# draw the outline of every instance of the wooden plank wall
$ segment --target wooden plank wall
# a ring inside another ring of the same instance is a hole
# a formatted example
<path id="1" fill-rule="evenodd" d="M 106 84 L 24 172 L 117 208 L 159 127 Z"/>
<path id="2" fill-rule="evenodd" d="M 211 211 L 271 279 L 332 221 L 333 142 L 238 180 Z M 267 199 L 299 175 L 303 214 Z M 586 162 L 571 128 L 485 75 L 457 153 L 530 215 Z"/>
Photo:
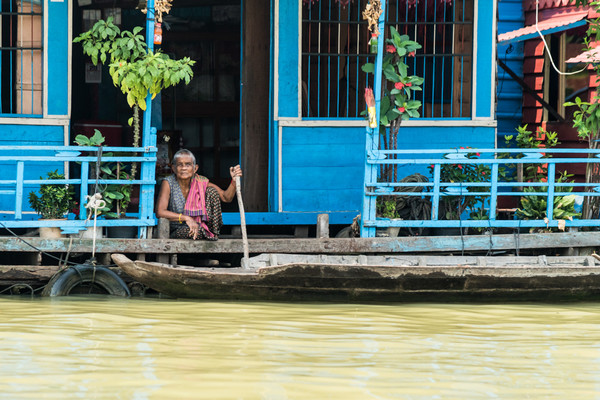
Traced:
<path id="1" fill-rule="evenodd" d="M 282 141 L 282 171 L 283 211 L 358 211 L 362 206 L 364 165 L 365 132 L 363 127 L 284 127 Z"/>

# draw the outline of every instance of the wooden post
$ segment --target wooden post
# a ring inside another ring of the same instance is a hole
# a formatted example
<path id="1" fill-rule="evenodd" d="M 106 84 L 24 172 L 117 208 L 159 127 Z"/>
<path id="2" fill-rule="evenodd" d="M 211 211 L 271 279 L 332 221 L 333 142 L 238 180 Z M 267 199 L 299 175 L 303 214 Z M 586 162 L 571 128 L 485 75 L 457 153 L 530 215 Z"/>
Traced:
<path id="1" fill-rule="evenodd" d="M 170 227 L 169 220 L 165 218 L 159 218 L 158 223 L 158 237 L 161 239 L 168 239 L 169 237 Z M 170 262 L 169 255 L 167 254 L 157 254 L 156 258 L 157 262 L 166 264 Z"/>
<path id="2" fill-rule="evenodd" d="M 239 176 L 236 176 L 235 179 L 237 197 L 240 214 L 241 229 L 242 233 L 243 247 L 244 257 L 242 261 L 242 267 L 247 269 L 247 264 L 249 261 L 249 250 L 247 234 L 246 229 L 246 225 L 244 207 L 242 198 L 241 187 L 241 180 Z"/>
<path id="3" fill-rule="evenodd" d="M 317 217 L 317 238 L 329 238 L 329 215 L 327 214 L 319 214 Z"/>

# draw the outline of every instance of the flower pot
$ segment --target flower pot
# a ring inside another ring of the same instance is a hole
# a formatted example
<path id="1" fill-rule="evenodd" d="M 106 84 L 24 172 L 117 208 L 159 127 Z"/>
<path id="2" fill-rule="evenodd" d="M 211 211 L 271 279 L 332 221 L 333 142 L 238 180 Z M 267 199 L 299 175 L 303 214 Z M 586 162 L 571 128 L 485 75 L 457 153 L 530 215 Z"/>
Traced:
<path id="1" fill-rule="evenodd" d="M 95 234 L 95 238 L 98 239 L 103 237 L 103 232 L 102 227 L 98 226 L 96 226 L 95 231 L 93 226 L 89 226 L 91 227 L 88 227 L 84 230 L 80 232 L 77 236 L 83 239 L 93 239 Z"/>
<path id="2" fill-rule="evenodd" d="M 39 234 L 40 238 L 49 239 L 54 239 L 63 238 L 64 236 L 61 232 L 61 228 L 59 227 L 40 227 L 39 230 Z"/>

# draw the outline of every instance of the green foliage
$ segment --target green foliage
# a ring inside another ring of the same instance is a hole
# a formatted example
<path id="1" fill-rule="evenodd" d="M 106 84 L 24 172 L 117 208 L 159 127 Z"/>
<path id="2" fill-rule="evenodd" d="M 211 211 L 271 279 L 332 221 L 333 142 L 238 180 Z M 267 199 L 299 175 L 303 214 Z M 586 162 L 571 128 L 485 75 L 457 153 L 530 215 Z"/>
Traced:
<path id="1" fill-rule="evenodd" d="M 464 211 L 471 210 L 471 218 L 474 215 L 478 217 L 473 219 L 488 219 L 487 212 L 484 207 L 485 196 L 475 194 L 486 191 L 486 188 L 474 186 L 457 187 L 444 186 L 444 183 L 476 183 L 489 182 L 491 178 L 491 168 L 487 165 L 482 164 L 460 163 L 454 164 L 441 164 L 440 175 L 441 191 L 446 192 L 440 199 L 440 218 L 448 220 L 458 220 Z M 476 159 L 481 156 L 478 152 L 465 153 L 465 158 L 470 159 Z M 452 193 L 466 190 L 474 195 L 453 195 Z M 431 174 L 433 174 L 434 167 L 432 164 L 429 168 Z M 445 154 L 444 159 L 451 159 L 451 155 Z"/>
<path id="2" fill-rule="evenodd" d="M 577 108 L 573 115 L 573 126 L 578 132 L 578 136 L 583 140 L 591 141 L 597 138 L 600 127 L 600 103 L 596 102 L 592 103 L 582 101 L 579 97 L 576 97 L 575 102 L 568 102 L 563 105 L 568 106 L 576 106 Z"/>
<path id="3" fill-rule="evenodd" d="M 64 218 L 65 214 L 71 210 L 75 204 L 74 199 L 74 192 L 72 187 L 67 184 L 42 184 L 39 191 L 40 197 L 34 192 L 29 192 L 29 203 L 36 212 L 41 215 L 41 219 L 57 219 Z M 47 179 L 53 180 L 56 179 L 65 179 L 64 175 L 55 170 L 47 173 Z"/>
<path id="4" fill-rule="evenodd" d="M 528 124 L 516 128 L 518 134 L 515 139 L 516 143 L 519 148 L 532 149 L 539 149 L 541 153 L 546 149 L 552 148 L 560 144 L 557 132 L 547 131 L 540 126 L 536 133 L 527 129 Z M 523 180 L 526 182 L 535 182 L 547 178 L 547 166 L 539 163 L 522 164 L 523 174 Z M 515 180 L 516 171 L 513 169 L 513 175 L 511 176 L 504 174 L 505 180 Z M 507 147 L 513 139 L 514 135 L 506 135 L 505 139 Z M 524 154 L 516 154 L 511 157 L 519 159 L 524 157 Z M 541 158 L 551 158 L 551 154 L 544 154 Z M 516 168 L 516 164 L 507 164 L 507 167 Z M 509 156 L 503 153 L 502 158 L 506 158 Z"/>
<path id="5" fill-rule="evenodd" d="M 129 106 L 133 108 L 138 107 L 142 110 L 146 110 L 146 97 L 149 92 L 153 97 L 163 89 L 183 81 L 188 84 L 194 75 L 191 67 L 196 63 L 188 57 L 178 60 L 173 60 L 165 53 L 148 51 L 143 35 L 138 34 L 143 30 L 139 26 L 134 28 L 132 32 L 120 30 L 112 21 L 112 16 L 105 20 L 98 21 L 90 30 L 79 35 L 73 42 L 82 44 L 84 54 L 89 55 L 95 66 L 99 60 L 103 63 L 110 57 L 109 72 L 115 85 L 126 95 Z M 138 129 L 136 125 L 136 133 Z"/>
<path id="6" fill-rule="evenodd" d="M 400 35 L 394 27 L 390 27 L 391 38 L 385 40 L 386 45 L 382 63 L 382 70 L 386 84 L 382 85 L 384 92 L 380 104 L 380 125 L 387 126 L 392 122 L 398 119 L 403 120 L 407 120 L 412 117 L 415 118 L 420 116 L 419 109 L 421 106 L 421 102 L 413 99 L 414 91 L 422 91 L 421 86 L 424 78 L 408 75 L 408 66 L 405 61 L 407 57 L 413 57 L 416 51 L 423 46 L 414 41 L 411 41 L 407 35 Z M 374 63 L 367 63 L 360 68 L 366 73 L 375 73 Z"/>
<path id="7" fill-rule="evenodd" d="M 517 217 L 524 219 L 543 219 L 547 218 L 547 197 L 544 195 L 540 196 L 532 195 L 521 197 L 521 206 L 517 211 Z M 576 195 L 569 195 L 565 196 L 554 196 L 553 219 L 571 219 L 575 217 L 579 217 L 581 213 L 577 213 L 574 208 Z M 523 189 L 524 193 L 542 193 L 547 192 L 547 187 L 534 186 L 536 187 L 526 187 Z M 557 178 L 557 183 L 563 183 L 573 176 L 565 171 Z M 560 193 L 571 192 L 573 188 L 569 186 L 556 186 L 555 191 Z"/>
<path id="8" fill-rule="evenodd" d="M 130 203 L 133 185 L 129 184 L 109 184 L 102 191 L 103 197 L 106 202 L 106 216 L 113 218 L 119 218 L 124 216 Z M 131 180 L 131 176 L 125 171 L 123 163 L 111 163 L 100 168 L 103 173 L 102 179 L 108 179 Z"/>
<path id="9" fill-rule="evenodd" d="M 548 190 L 548 186 L 532 186 L 523 188 L 523 193 L 527 194 L 544 193 L 544 195 L 526 195 L 520 198 L 520 206 L 517 210 L 517 217 L 521 219 L 543 219 L 547 218 L 547 197 L 545 194 Z M 555 132 L 549 132 L 544 129 L 539 127 L 536 133 L 527 129 L 527 125 L 517 127 L 517 135 L 515 139 L 516 143 L 519 148 L 538 149 L 542 152 L 546 149 L 552 148 L 561 143 L 558 140 L 558 134 Z M 579 217 L 580 213 L 575 212 L 575 195 L 554 196 L 553 219 L 571 219 L 575 217 Z M 545 182 L 547 179 L 547 165 L 539 162 L 530 164 L 522 164 L 523 176 L 523 182 Z M 558 183 L 567 183 L 572 176 L 565 171 L 561 173 L 556 181 Z M 572 192 L 573 187 L 569 186 L 555 186 L 555 192 L 559 193 Z M 504 137 L 507 143 L 513 140 L 513 135 Z M 522 158 L 525 154 L 517 154 L 513 158 Z M 551 154 L 544 154 L 542 158 L 551 158 Z"/>
<path id="10" fill-rule="evenodd" d="M 105 207 L 97 210 L 97 215 L 104 214 L 112 218 L 118 218 L 124 216 L 130 203 L 133 185 L 129 184 L 109 184 L 101 188 L 101 192 L 103 199 L 106 203 Z M 100 166 L 99 180 L 132 180 L 131 174 L 127 173 L 125 164 L 120 162 L 111 162 Z M 99 130 L 95 129 L 94 134 L 91 138 L 81 135 L 77 135 L 75 139 L 75 143 L 81 146 L 101 146 L 106 140 Z M 110 153 L 103 154 L 108 157 L 114 156 L 116 154 Z M 92 168 L 95 169 L 95 163 L 91 164 Z"/>
<path id="11" fill-rule="evenodd" d="M 377 210 L 377 216 L 384 218 L 394 219 L 396 218 L 400 218 L 397 209 L 397 204 L 395 198 L 392 196 L 383 196 L 377 198 L 376 208 Z"/>
<path id="12" fill-rule="evenodd" d="M 74 140 L 77 145 L 81 146 L 100 146 L 104 143 L 105 139 L 101 133 L 98 129 L 94 129 L 94 135 L 90 138 L 84 135 L 77 135 Z"/>

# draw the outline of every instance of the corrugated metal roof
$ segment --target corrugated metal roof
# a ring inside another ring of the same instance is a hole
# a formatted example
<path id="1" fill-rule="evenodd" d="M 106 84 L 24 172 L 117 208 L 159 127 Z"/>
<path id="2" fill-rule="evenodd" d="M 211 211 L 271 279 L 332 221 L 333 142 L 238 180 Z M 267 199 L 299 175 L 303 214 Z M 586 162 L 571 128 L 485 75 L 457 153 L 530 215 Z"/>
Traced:
<path id="1" fill-rule="evenodd" d="M 539 21 L 538 26 L 539 30 L 544 34 L 546 34 L 569 29 L 586 24 L 585 18 L 587 17 L 589 11 L 570 12 L 565 12 L 556 14 L 549 18 L 543 21 Z M 510 41 L 517 41 L 526 40 L 538 36 L 535 25 L 531 25 L 513 31 L 498 35 L 498 42 L 507 43 Z"/>
<path id="2" fill-rule="evenodd" d="M 577 56 L 571 58 L 566 61 L 566 63 L 583 63 L 600 62 L 600 47 L 597 47 L 584 52 Z"/>

